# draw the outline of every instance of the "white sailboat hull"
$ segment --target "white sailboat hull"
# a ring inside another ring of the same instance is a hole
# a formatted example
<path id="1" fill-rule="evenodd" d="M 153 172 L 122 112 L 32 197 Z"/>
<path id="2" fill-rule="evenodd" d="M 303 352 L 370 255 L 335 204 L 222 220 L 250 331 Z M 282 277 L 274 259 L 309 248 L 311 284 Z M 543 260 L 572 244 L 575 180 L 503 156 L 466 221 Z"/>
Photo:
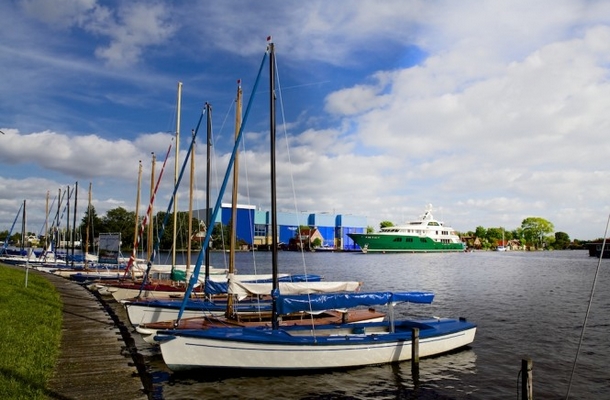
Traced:
<path id="1" fill-rule="evenodd" d="M 179 310 L 174 308 L 160 307 L 126 303 L 124 305 L 128 315 L 131 324 L 136 327 L 142 324 L 146 324 L 158 322 L 175 320 L 178 316 Z M 186 308 L 183 313 L 183 318 L 210 316 L 217 316 L 224 315 L 226 311 L 214 311 L 194 310 Z"/>
<path id="2" fill-rule="evenodd" d="M 410 360 L 412 352 L 412 340 L 382 341 L 378 343 L 365 339 L 364 335 L 342 335 L 328 339 L 334 343 L 325 342 L 304 344 L 279 344 L 250 342 L 227 339 L 198 338 L 185 336 L 174 336 L 169 340 L 159 343 L 164 361 L 171 370 L 176 371 L 200 368 L 217 368 L 295 370 L 344 368 L 389 363 Z M 467 345 L 473 342 L 476 330 L 476 326 L 466 330 L 419 340 L 419 356 L 424 357 L 444 353 Z"/>
<path id="3" fill-rule="evenodd" d="M 139 294 L 141 298 L 166 298 L 170 297 L 181 298 L 183 297 L 184 293 L 179 291 L 168 291 L 144 290 L 140 293 L 140 289 L 134 289 L 122 288 L 110 286 L 101 286 L 101 284 L 98 288 L 98 292 L 102 295 L 111 295 L 117 301 L 134 298 L 138 297 Z"/>

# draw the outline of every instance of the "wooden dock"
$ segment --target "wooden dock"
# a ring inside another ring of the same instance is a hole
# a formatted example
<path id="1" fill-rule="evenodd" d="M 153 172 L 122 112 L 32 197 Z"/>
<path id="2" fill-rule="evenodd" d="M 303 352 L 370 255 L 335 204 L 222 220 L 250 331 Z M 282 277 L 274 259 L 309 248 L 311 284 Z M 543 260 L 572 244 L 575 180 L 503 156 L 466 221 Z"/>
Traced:
<path id="1" fill-rule="evenodd" d="M 54 284 L 60 294 L 63 305 L 62 339 L 58 361 L 48 388 L 52 398 L 61 399 L 139 399 L 146 400 L 148 396 L 143 383 L 147 379 L 143 364 L 135 361 L 138 356 L 130 342 L 129 333 L 110 308 L 93 293 L 80 285 L 67 279 L 54 275 L 31 270 L 31 272 L 41 274 Z"/>

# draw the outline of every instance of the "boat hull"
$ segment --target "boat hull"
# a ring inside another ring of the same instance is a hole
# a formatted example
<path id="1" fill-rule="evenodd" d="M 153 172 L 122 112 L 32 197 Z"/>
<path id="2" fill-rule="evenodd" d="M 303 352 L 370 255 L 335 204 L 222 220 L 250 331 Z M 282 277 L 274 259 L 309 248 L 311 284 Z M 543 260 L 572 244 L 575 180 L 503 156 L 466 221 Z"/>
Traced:
<path id="1" fill-rule="evenodd" d="M 393 234 L 381 234 L 377 233 L 365 234 L 352 233 L 347 235 L 361 248 L 363 252 L 422 252 L 462 252 L 466 249 L 462 242 L 457 242 L 447 243 L 436 241 L 428 237 L 413 236 Z"/>
<path id="2" fill-rule="evenodd" d="M 131 324 L 135 327 L 141 325 L 173 320 L 177 319 L 181 307 L 182 301 L 139 301 L 121 300 L 126 310 Z M 199 301 L 194 300 L 188 302 L 183 311 L 182 318 L 213 316 L 218 316 L 225 315 L 227 308 L 226 302 L 215 303 L 204 300 Z M 246 313 L 250 313 L 271 312 L 271 302 L 244 302 L 233 307 L 237 312 Z"/>
<path id="3" fill-rule="evenodd" d="M 287 329 L 278 330 L 238 328 L 225 329 L 219 328 L 189 332 L 163 332 L 158 335 L 161 350 L 164 361 L 171 370 L 176 371 L 204 368 L 218 368 L 272 370 L 296 370 L 345 368 L 389 363 L 410 360 L 412 355 L 412 327 L 427 327 L 420 330 L 419 349 L 419 357 L 425 357 L 440 354 L 466 346 L 473 342 L 476 330 L 476 325 L 460 320 L 431 320 L 424 323 L 404 324 L 393 333 L 374 331 L 388 325 L 374 323 L 330 328 L 316 327 L 314 336 L 312 330 L 302 331 Z"/>

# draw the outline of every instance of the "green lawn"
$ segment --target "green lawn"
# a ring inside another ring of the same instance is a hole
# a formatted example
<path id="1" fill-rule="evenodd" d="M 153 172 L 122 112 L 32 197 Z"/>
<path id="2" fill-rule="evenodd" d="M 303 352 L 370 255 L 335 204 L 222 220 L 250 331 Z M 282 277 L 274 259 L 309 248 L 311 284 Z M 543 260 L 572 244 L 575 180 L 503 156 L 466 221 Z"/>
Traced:
<path id="1" fill-rule="evenodd" d="M 62 305 L 59 295 L 52 284 L 43 277 L 29 273 L 27 287 L 25 287 L 25 270 L 21 268 L 13 268 L 0 264 L 0 399 L 47 399 L 46 384 L 52 374 L 58 356 L 61 337 L 62 313 Z"/>

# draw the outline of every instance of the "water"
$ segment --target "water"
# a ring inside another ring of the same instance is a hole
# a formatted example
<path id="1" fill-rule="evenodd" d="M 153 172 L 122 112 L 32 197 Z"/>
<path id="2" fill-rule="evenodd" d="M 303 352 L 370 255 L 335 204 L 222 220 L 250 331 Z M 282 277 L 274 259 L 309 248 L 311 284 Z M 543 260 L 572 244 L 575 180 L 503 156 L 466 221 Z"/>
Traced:
<path id="1" fill-rule="evenodd" d="M 518 399 L 519 372 L 523 358 L 533 359 L 534 398 L 558 399 L 566 396 L 598 261 L 583 251 L 550 252 L 487 252 L 436 254 L 297 253 L 281 251 L 279 258 L 281 272 L 322 274 L 326 280 L 356 280 L 364 282 L 364 290 L 429 290 L 437 294 L 432 305 L 400 305 L 395 308 L 404 317 L 420 316 L 463 317 L 478 324 L 477 337 L 470 347 L 454 353 L 421 360 L 419 381 L 414 382 L 409 362 L 322 373 L 215 375 L 209 372 L 174 374 L 166 368 L 158 351 L 152 348 L 142 349 L 150 369 L 157 381 L 155 399 L 225 398 L 243 399 Z M 610 273 L 607 260 L 603 260 L 570 392 L 570 399 L 587 399 L 606 398 L 610 392 L 610 371 L 607 367 L 610 359 Z M 253 273 L 256 266 L 257 273 L 270 273 L 270 253 L 259 253 L 238 253 L 237 266 L 240 273 Z M 224 253 L 213 253 L 212 262 L 215 267 L 225 267 Z"/>

